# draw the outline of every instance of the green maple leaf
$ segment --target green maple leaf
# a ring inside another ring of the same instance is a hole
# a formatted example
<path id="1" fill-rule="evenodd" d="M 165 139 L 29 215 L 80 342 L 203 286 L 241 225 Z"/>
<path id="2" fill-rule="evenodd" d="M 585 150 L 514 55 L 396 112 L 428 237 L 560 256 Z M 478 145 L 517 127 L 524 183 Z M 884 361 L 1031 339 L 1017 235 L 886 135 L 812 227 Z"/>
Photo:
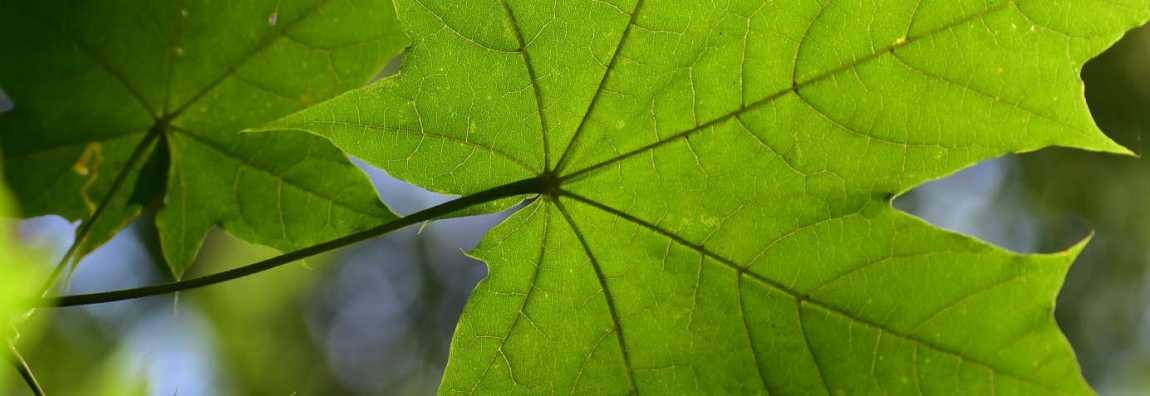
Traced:
<path id="1" fill-rule="evenodd" d="M 441 392 L 522 393 L 1024 394 L 1090 393 L 1068 345 L 1052 319 L 1053 301 L 1067 269 L 1082 245 L 1054 254 L 1020 255 L 938 228 L 891 208 L 891 197 L 984 159 L 1057 145 L 1112 153 L 1130 153 L 1101 134 L 1088 114 L 1078 74 L 1082 65 L 1150 15 L 1147 1 L 968 0 L 808 1 L 493 1 L 399 0 L 396 9 L 414 41 L 399 75 L 272 123 L 268 128 L 306 130 L 332 140 L 336 146 L 419 186 L 462 196 L 531 177 L 541 182 L 540 197 L 490 232 L 473 254 L 489 263 L 491 275 L 474 290 L 455 335 Z"/>
<path id="2" fill-rule="evenodd" d="M 83 2 L 59 1 L 6 1 L 0 8 L 0 86 L 11 96 L 15 110 L 0 118 L 0 139 L 9 180 L 25 217 L 56 213 L 70 220 L 87 219 L 105 197 L 137 148 L 149 158 L 145 166 L 133 169 L 81 248 L 82 254 L 99 246 L 135 218 L 149 200 L 163 196 L 165 205 L 157 216 L 164 256 L 177 277 L 194 258 L 206 231 L 215 224 L 246 240 L 288 251 L 395 218 L 379 200 L 365 177 L 328 141 L 304 134 L 242 135 L 239 130 L 271 120 L 364 84 L 408 42 L 395 21 L 394 9 L 388 0 L 269 0 L 219 4 L 204 0 Z"/>

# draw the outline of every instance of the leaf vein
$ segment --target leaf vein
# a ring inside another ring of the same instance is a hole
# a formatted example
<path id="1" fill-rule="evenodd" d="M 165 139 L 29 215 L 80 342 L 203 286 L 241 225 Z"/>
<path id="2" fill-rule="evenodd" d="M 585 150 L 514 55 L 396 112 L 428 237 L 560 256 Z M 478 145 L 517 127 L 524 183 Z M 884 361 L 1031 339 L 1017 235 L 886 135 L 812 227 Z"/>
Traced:
<path id="1" fill-rule="evenodd" d="M 227 69 L 219 76 L 182 105 L 176 108 L 169 116 L 173 118 L 184 112 L 188 108 L 213 90 L 229 77 L 235 74 L 238 70 L 241 67 L 256 56 L 272 46 L 275 42 L 287 34 L 290 30 L 310 17 L 331 0 L 320 0 L 311 8 L 306 11 L 298 17 L 285 25 L 282 29 L 276 29 L 273 35 L 241 57 L 238 61 Z"/>
<path id="2" fill-rule="evenodd" d="M 560 157 L 555 168 L 557 173 L 561 170 L 565 164 L 576 141 L 585 129 L 591 114 L 599 101 L 601 93 L 605 91 L 607 81 L 613 69 L 615 71 L 615 65 L 621 54 L 633 28 L 636 24 L 637 17 L 643 4 L 643 0 L 637 0 L 636 4 L 633 10 L 630 14 L 630 18 L 625 28 L 599 83 L 584 115 Z"/>
<path id="3" fill-rule="evenodd" d="M 987 9 L 938 28 L 906 39 L 866 56 L 857 59 L 801 82 L 796 82 L 789 87 L 776 92 L 748 105 L 739 108 L 727 114 L 714 119 L 703 124 L 675 134 L 625 153 L 564 175 L 562 180 L 569 180 L 628 158 L 646 151 L 655 149 L 663 146 L 674 140 L 688 136 L 713 127 L 721 123 L 770 103 L 790 93 L 795 92 L 805 87 L 834 76 L 844 71 L 851 70 L 857 66 L 871 61 L 887 53 L 947 30 L 985 17 L 990 14 L 1006 9 L 1014 1 L 1011 0 Z M 567 148 L 568 152 L 575 140 Z"/>
<path id="4" fill-rule="evenodd" d="M 741 274 L 788 295 L 795 299 L 798 303 L 811 305 L 843 317 L 849 320 L 890 334 L 913 343 L 921 344 L 938 352 L 955 357 L 970 364 L 995 370 L 1001 374 L 1022 382 L 1054 391 L 1052 387 L 1018 375 L 1004 371 L 987 363 L 978 361 L 942 346 L 901 333 L 869 320 L 852 315 L 826 303 L 806 297 L 794 290 L 774 281 L 748 271 L 743 267 L 726 258 L 657 226 L 629 214 L 610 207 L 595 201 L 564 190 L 561 195 L 608 213 L 663 236 L 705 255 Z"/>
<path id="5" fill-rule="evenodd" d="M 362 123 L 337 121 L 333 120 L 314 120 L 306 122 L 316 124 L 325 124 L 346 126 L 361 127 L 371 130 L 389 131 L 414 135 L 422 137 L 429 137 L 433 139 L 439 139 L 453 142 L 483 150 L 500 157 L 526 170 L 532 174 L 538 174 L 538 171 L 532 169 L 529 165 L 522 161 L 507 153 L 497 150 L 493 147 L 481 145 L 477 143 L 458 138 L 437 134 L 398 128 L 394 128 Z"/>
<path id="6" fill-rule="evenodd" d="M 633 369 L 626 346 L 622 330 L 622 324 L 617 313 L 616 309 L 604 276 L 597 259 L 595 257 L 584 235 L 579 229 L 565 207 L 557 200 L 552 201 L 559 210 L 584 249 L 588 257 L 604 295 L 604 299 L 615 328 L 616 337 L 619 344 L 620 350 L 632 393 L 638 394 L 638 390 L 633 373 Z"/>

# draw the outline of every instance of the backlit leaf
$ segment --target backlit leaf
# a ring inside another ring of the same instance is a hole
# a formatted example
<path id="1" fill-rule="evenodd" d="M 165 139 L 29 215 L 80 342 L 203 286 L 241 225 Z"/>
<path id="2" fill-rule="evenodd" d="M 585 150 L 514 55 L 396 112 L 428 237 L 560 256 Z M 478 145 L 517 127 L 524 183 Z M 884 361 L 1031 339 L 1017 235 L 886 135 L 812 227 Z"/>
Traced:
<path id="1" fill-rule="evenodd" d="M 1150 15 L 1146 0 L 881 0 L 743 0 L 687 2 L 670 0 L 455 1 L 399 0 L 396 8 L 413 41 L 400 75 L 282 119 L 266 128 L 305 130 L 327 138 L 342 149 L 414 184 L 461 196 L 534 176 L 551 185 L 539 198 L 493 230 L 473 253 L 488 263 L 491 275 L 476 288 L 456 332 L 441 393 L 725 394 L 1078 394 L 1091 392 L 1052 316 L 1054 296 L 1081 245 L 1051 255 L 1018 255 L 932 226 L 890 207 L 891 197 L 987 158 L 1055 146 L 1128 154 L 1096 128 L 1083 101 L 1080 67 Z"/>

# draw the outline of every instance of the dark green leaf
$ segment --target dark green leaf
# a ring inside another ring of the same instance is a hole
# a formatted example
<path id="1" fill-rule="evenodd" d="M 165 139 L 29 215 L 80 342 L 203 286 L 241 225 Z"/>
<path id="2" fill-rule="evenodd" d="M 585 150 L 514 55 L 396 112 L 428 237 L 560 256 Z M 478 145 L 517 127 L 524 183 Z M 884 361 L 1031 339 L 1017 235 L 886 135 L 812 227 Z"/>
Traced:
<path id="1" fill-rule="evenodd" d="M 147 165 L 131 168 L 127 181 L 96 225 L 81 254 L 101 245 L 136 216 L 147 199 L 165 195 L 166 205 L 157 216 L 165 257 L 177 277 L 194 258 L 206 231 L 215 224 L 248 241 L 287 251 L 393 219 L 361 172 L 325 140 L 303 134 L 253 135 L 238 132 L 365 84 L 407 41 L 396 24 L 392 4 L 387 0 L 140 1 L 122 0 L 95 2 L 20 0 L 0 4 L 0 85 L 14 101 L 14 110 L 0 118 L 0 136 L 8 178 L 25 216 L 57 214 L 71 220 L 86 219 L 106 195 L 133 153 L 149 133 L 162 134 L 159 146 L 146 146 Z"/>

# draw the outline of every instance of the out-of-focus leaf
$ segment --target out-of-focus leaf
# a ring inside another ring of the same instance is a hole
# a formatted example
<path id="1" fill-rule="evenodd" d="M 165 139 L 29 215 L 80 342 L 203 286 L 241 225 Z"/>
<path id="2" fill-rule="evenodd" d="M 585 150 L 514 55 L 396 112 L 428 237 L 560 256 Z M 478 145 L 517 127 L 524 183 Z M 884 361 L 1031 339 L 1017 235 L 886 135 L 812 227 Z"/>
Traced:
<path id="1" fill-rule="evenodd" d="M 21 245 L 16 232 L 16 222 L 13 218 L 12 203 L 7 187 L 0 183 L 0 335 L 0 354 L 6 364 L 11 355 L 8 349 L 10 342 L 14 344 L 28 332 L 35 331 L 35 326 L 22 326 L 18 331 L 15 326 L 23 323 L 29 309 L 28 302 L 32 300 L 42 279 L 43 260 L 38 253 Z M 6 381 L 13 376 L 0 374 L 0 390 L 7 389 Z"/>

